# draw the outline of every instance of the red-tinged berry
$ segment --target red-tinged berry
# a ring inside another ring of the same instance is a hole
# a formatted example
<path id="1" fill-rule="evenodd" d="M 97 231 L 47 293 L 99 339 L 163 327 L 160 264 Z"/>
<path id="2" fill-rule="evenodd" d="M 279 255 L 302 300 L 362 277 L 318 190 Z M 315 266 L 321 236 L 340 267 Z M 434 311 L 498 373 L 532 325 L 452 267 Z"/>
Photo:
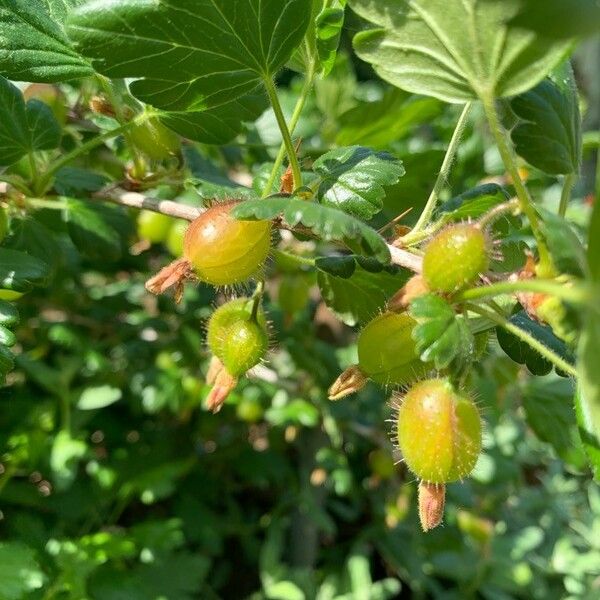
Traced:
<path id="1" fill-rule="evenodd" d="M 214 285 L 230 285 L 242 282 L 256 274 L 262 266 L 268 255 L 271 242 L 271 221 L 245 221 L 235 219 L 231 214 L 235 201 L 213 206 L 190 224 L 184 239 L 184 258 L 188 260 L 196 274 L 200 279 Z"/>
<path id="2" fill-rule="evenodd" d="M 358 349 L 359 367 L 362 372 L 375 382 L 386 385 L 391 384 L 403 385 L 415 380 L 426 372 L 431 367 L 420 360 L 411 334 L 417 322 L 405 313 L 385 312 L 368 323 L 360 333 L 357 341 Z"/>
<path id="3" fill-rule="evenodd" d="M 489 262 L 488 243 L 485 233 L 476 225 L 464 223 L 459 223 L 448 227 L 436 235 L 426 246 L 423 261 L 423 277 L 428 288 L 435 292 L 448 293 L 455 293 L 475 282 L 481 274 L 488 270 Z"/>
<path id="4" fill-rule="evenodd" d="M 400 450 L 407 465 L 411 471 L 421 479 L 430 483 L 439 484 L 460 480 L 469 475 L 475 465 L 481 449 L 482 426 L 478 409 L 470 397 L 455 390 L 451 383 L 445 379 L 431 379 L 417 383 L 406 393 L 398 410 L 397 437 Z"/>

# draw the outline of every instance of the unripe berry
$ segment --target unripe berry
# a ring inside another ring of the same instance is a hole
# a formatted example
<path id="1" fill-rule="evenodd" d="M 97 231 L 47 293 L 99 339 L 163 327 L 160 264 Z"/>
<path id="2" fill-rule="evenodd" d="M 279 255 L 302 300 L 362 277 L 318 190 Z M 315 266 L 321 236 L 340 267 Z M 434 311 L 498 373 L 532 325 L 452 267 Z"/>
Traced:
<path id="1" fill-rule="evenodd" d="M 237 220 L 230 214 L 236 202 L 229 202 L 213 206 L 190 224 L 184 239 L 184 256 L 190 263 L 199 278 L 213 285 L 229 285 L 242 282 L 258 272 L 269 254 L 271 239 L 271 221 L 247 221 Z"/>
<path id="2" fill-rule="evenodd" d="M 368 323 L 359 335 L 357 343 L 358 347 L 359 367 L 362 372 L 375 382 L 382 384 L 395 384 L 402 385 L 414 380 L 425 373 L 430 367 L 419 359 L 412 336 L 412 332 L 416 324 L 415 320 L 405 313 L 385 312 Z"/>
<path id="3" fill-rule="evenodd" d="M 398 443 L 407 466 L 422 480 L 436 484 L 452 482 L 468 476 L 474 467 L 481 449 L 482 426 L 478 410 L 472 399 L 465 395 L 456 391 L 447 379 L 429 379 L 416 384 L 407 392 L 399 408 L 397 425 Z"/>
<path id="4" fill-rule="evenodd" d="M 175 257 L 181 257 L 183 253 L 185 234 L 189 226 L 187 222 L 182 220 L 179 220 L 173 224 L 168 233 L 165 242 L 167 248 L 171 255 Z"/>
<path id="5" fill-rule="evenodd" d="M 160 243 L 166 240 L 170 230 L 173 225 L 173 219 L 166 215 L 152 211 L 142 210 L 139 214 L 137 220 L 137 229 L 138 235 L 141 239 L 146 240 L 152 243 Z"/>
<path id="6" fill-rule="evenodd" d="M 488 246 L 485 234 L 478 226 L 465 223 L 459 223 L 448 227 L 436 235 L 426 246 L 423 262 L 423 276 L 427 285 L 432 291 L 444 293 L 454 293 L 475 282 L 479 276 L 487 270 L 489 265 Z"/>
<path id="7" fill-rule="evenodd" d="M 248 298 L 239 298 L 222 305 L 213 313 L 208 325 L 207 339 L 209 347 L 215 356 L 220 359 L 228 373 L 236 378 L 242 375 L 261 361 L 268 348 L 268 338 L 264 313 L 259 310 L 254 320 L 252 316 L 253 299 Z"/>

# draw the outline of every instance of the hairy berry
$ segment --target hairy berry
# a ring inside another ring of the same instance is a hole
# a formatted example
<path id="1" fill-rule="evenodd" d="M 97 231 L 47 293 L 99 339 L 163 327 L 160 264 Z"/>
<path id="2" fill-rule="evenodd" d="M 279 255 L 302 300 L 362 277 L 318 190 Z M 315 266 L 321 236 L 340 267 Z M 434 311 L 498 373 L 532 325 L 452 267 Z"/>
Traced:
<path id="1" fill-rule="evenodd" d="M 397 425 L 398 443 L 406 464 L 422 480 L 436 484 L 440 484 L 459 480 L 469 475 L 475 464 L 481 449 L 481 421 L 477 407 L 471 398 L 456 391 L 447 379 L 429 379 L 414 385 L 406 394 L 399 408 Z"/>
<path id="2" fill-rule="evenodd" d="M 481 273 L 487 270 L 489 263 L 487 240 L 484 232 L 474 224 L 460 223 L 448 227 L 436 235 L 426 246 L 423 262 L 423 277 L 428 287 L 433 291 L 445 293 L 454 293 L 475 282 Z"/>
<path id="3" fill-rule="evenodd" d="M 165 243 L 168 250 L 174 257 L 181 257 L 183 253 L 185 234 L 189 225 L 186 221 L 178 220 L 171 227 L 166 238 Z"/>
<path id="4" fill-rule="evenodd" d="M 213 285 L 229 285 L 243 282 L 258 271 L 266 259 L 269 252 L 271 240 L 271 221 L 248 221 L 236 220 L 231 214 L 235 201 L 213 206 L 190 224 L 184 239 L 184 256 L 190 263 L 199 278 Z"/>
<path id="5" fill-rule="evenodd" d="M 428 369 L 428 365 L 420 361 L 416 351 L 415 343 L 412 338 L 412 332 L 417 322 L 405 313 L 385 312 L 368 323 L 360 333 L 357 341 L 358 347 L 359 367 L 362 372 L 374 381 L 381 384 L 395 384 L 402 385 L 414 380 L 425 373 Z"/>

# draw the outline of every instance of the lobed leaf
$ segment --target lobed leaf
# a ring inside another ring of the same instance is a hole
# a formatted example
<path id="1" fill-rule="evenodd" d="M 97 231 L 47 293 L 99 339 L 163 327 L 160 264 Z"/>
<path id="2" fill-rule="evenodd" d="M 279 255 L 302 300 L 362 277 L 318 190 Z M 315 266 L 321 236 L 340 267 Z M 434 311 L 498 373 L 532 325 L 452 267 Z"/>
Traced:
<path id="1" fill-rule="evenodd" d="M 294 227 L 300 224 L 312 230 L 324 240 L 341 242 L 352 248 L 356 248 L 367 256 L 372 256 L 382 263 L 386 264 L 390 263 L 390 254 L 386 242 L 375 230 L 353 217 L 338 209 L 294 198 L 272 198 L 266 199 L 245 201 L 234 208 L 232 213 L 236 218 L 253 220 L 266 219 L 272 219 L 281 216 L 289 226 Z"/>
<path id="2" fill-rule="evenodd" d="M 352 146 L 333 150 L 321 156 L 314 162 L 313 169 L 321 178 L 317 192 L 317 196 L 321 203 L 338 208 L 361 219 L 368 220 L 383 208 L 384 186 L 396 184 L 405 172 L 400 160 L 386 152 L 378 152 L 359 146 Z"/>

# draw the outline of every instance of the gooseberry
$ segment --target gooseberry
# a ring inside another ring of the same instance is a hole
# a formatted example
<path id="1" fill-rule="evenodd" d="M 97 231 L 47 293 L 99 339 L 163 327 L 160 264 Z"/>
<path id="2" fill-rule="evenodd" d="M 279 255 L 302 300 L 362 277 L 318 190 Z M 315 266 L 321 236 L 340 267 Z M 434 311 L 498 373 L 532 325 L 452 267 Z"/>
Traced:
<path id="1" fill-rule="evenodd" d="M 258 272 L 268 255 L 271 241 L 271 221 L 247 221 L 237 220 L 230 214 L 236 202 L 214 205 L 190 224 L 184 239 L 184 257 L 188 260 L 196 274 L 200 279 L 214 285 L 229 285 L 242 282 Z"/>
<path id="2" fill-rule="evenodd" d="M 487 236 L 477 225 L 465 223 L 458 223 L 450 226 L 440 232 L 427 244 L 423 260 L 423 275 L 426 285 L 433 291 L 444 293 L 454 293 L 475 282 L 479 276 L 487 270 L 489 263 Z"/>
<path id="3" fill-rule="evenodd" d="M 397 435 L 398 444 L 407 465 L 413 473 L 423 480 L 435 484 L 440 484 L 459 480 L 469 475 L 475 464 L 481 449 L 482 426 L 478 409 L 472 399 L 466 394 L 457 391 L 447 379 L 436 378 L 423 381 L 416 384 L 406 393 L 398 410 Z"/>
<path id="4" fill-rule="evenodd" d="M 429 367 L 426 363 L 420 362 L 411 333 L 417 322 L 405 313 L 385 312 L 368 323 L 360 333 L 357 341 L 358 347 L 359 368 L 367 376 L 374 381 L 381 384 L 405 384 L 417 378 L 425 373 Z"/>
<path id="5" fill-rule="evenodd" d="M 166 238 L 165 243 L 169 253 L 175 257 L 179 257 L 182 256 L 184 247 L 184 237 L 189 225 L 186 221 L 181 220 L 177 220 L 171 227 Z"/>
<path id="6" fill-rule="evenodd" d="M 165 241 L 168 237 L 170 231 L 173 226 L 173 219 L 166 215 L 157 212 L 146 210 L 141 210 L 137 219 L 137 231 L 139 237 L 152 243 L 160 243 Z"/>

